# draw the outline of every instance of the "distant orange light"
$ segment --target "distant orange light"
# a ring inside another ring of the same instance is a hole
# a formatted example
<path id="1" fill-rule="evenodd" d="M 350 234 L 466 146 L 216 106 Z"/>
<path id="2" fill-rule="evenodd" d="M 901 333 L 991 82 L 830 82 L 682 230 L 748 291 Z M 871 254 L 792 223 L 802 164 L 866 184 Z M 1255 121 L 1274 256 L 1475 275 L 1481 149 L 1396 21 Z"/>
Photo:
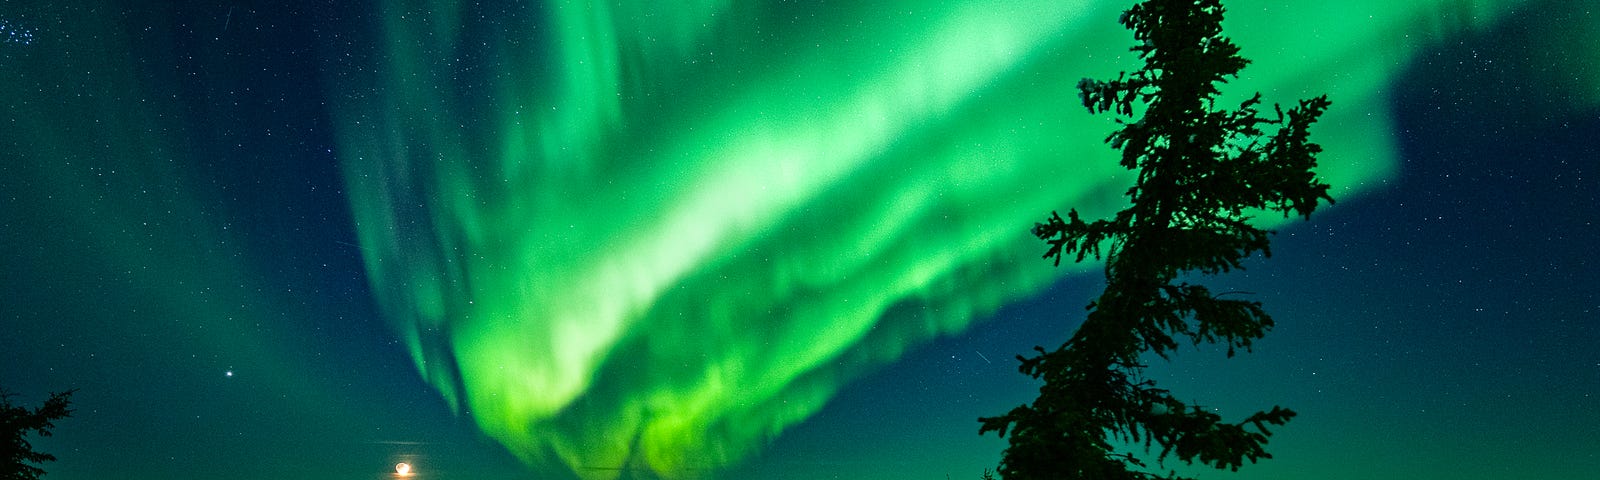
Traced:
<path id="1" fill-rule="evenodd" d="M 411 476 L 411 466 L 407 463 L 402 462 L 395 465 L 395 470 L 398 476 Z"/>

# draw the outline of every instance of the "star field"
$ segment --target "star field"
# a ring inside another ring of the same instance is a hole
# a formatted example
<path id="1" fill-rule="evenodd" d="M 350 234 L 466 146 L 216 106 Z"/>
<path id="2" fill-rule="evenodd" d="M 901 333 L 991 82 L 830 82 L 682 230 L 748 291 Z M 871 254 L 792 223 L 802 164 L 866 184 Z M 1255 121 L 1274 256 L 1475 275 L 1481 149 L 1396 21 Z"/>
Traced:
<path id="1" fill-rule="evenodd" d="M 36 446 L 57 456 L 48 478 L 393 478 L 404 463 L 414 478 L 974 478 L 997 461 L 1004 440 L 977 434 L 977 421 L 1031 399 L 1036 386 L 1016 372 L 1014 355 L 1066 338 L 1096 286 L 1093 265 L 1052 268 L 1027 229 L 1051 210 L 1114 211 L 1126 182 L 1103 138 L 1115 125 L 1076 106 L 1076 80 L 1127 70 L 1129 36 L 1114 23 L 1121 4 L 1058 1 L 837 3 L 400 1 L 239 3 L 91 1 L 0 4 L 0 332 L 0 386 L 25 403 L 74 387 L 76 412 Z M 1218 287 L 1254 292 L 1280 324 L 1250 355 L 1186 350 L 1150 374 L 1225 414 L 1277 402 L 1302 413 L 1272 438 L 1273 461 L 1201 478 L 1580 478 L 1600 467 L 1599 283 L 1591 245 L 1600 244 L 1599 14 L 1578 1 L 1232 1 L 1226 27 L 1254 62 L 1231 87 L 1282 103 L 1327 92 L 1335 105 L 1313 131 L 1337 205 L 1305 222 L 1275 220 L 1274 257 L 1255 260 Z"/>

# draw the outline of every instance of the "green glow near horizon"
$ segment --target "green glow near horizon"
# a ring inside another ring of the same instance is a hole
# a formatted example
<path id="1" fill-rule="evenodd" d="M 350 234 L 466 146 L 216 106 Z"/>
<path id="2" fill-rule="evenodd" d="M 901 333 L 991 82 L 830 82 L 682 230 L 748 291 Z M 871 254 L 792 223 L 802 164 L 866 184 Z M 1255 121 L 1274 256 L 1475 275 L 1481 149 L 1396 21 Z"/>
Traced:
<path id="1" fill-rule="evenodd" d="M 27 43 L 0 43 L 0 117 L 9 120 L 0 126 L 0 191 L 6 192 L 0 210 L 7 281 L 51 292 L 74 292 L 86 299 L 55 305 L 45 318 L 8 317 L 4 330 L 28 341 L 86 348 L 107 359 L 80 371 L 40 372 L 40 377 L 72 384 L 102 382 L 129 387 L 170 384 L 129 374 L 140 367 L 177 377 L 187 374 L 220 375 L 224 369 L 237 369 L 265 388 L 296 391 L 293 404 L 331 408 L 342 403 L 306 373 L 323 371 L 304 341 L 281 328 L 282 318 L 314 316 L 294 295 L 262 286 L 275 268 L 260 261 L 236 208 L 258 208 L 227 202 L 215 179 L 206 178 L 201 163 L 245 162 L 242 153 L 203 151 L 195 123 L 221 121 L 189 117 L 178 88 L 150 67 L 170 59 L 170 50 L 148 48 L 152 40 L 131 32 L 155 35 L 156 43 L 167 40 L 162 29 L 134 29 L 162 12 L 134 9 L 107 16 L 125 6 L 112 1 L 88 0 L 76 2 L 18 2 L 0 10 L 0 21 L 31 33 Z M 163 389 L 162 393 L 179 396 L 193 393 L 186 386 Z M 14 308 L 29 301 L 6 289 Z M 104 391 L 79 396 L 91 405 Z M 105 413 L 128 414 L 121 405 L 104 409 Z M 150 440 L 159 443 L 173 440 L 159 435 Z"/>
<path id="2" fill-rule="evenodd" d="M 1120 8 L 1090 1 L 894 2 L 806 9 L 708 0 L 667 8 L 655 2 L 558 2 L 541 11 L 475 12 L 455 2 L 396 2 L 384 10 L 383 64 L 376 69 L 376 96 L 340 104 L 345 169 L 374 291 L 429 382 L 488 433 L 530 464 L 557 459 L 584 476 L 612 477 L 615 467 L 648 468 L 666 476 L 729 464 L 819 409 L 841 385 L 934 337 L 950 334 L 1082 267 L 1050 269 L 1027 227 L 1052 210 L 1075 207 L 1093 217 L 1119 206 L 1126 180 L 1101 138 L 1115 126 L 1077 106 L 1076 80 L 1129 70 L 1128 34 L 1114 23 Z M 1266 101 L 1288 103 L 1326 91 L 1336 104 L 1313 133 L 1327 150 L 1320 173 L 1343 201 L 1386 180 L 1397 166 L 1383 91 L 1411 52 L 1452 33 L 1488 25 L 1518 1 L 1231 2 L 1230 32 L 1255 62 L 1231 92 L 1263 91 Z"/>

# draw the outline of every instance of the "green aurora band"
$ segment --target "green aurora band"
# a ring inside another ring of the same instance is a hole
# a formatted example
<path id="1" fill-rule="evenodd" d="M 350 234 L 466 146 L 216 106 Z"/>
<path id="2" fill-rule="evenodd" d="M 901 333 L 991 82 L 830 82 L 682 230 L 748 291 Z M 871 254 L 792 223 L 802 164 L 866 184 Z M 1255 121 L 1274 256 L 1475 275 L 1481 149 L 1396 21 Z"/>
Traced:
<path id="1" fill-rule="evenodd" d="M 423 376 L 452 404 L 530 465 L 558 460 L 584 477 L 613 478 L 621 467 L 677 477 L 730 464 L 820 409 L 842 385 L 929 339 L 955 332 L 1083 267 L 1050 268 L 1027 227 L 1051 211 L 1075 206 L 1092 217 L 1118 209 L 1128 180 L 1101 139 L 1114 125 L 1077 105 L 1076 80 L 1130 69 L 1129 36 L 1115 21 L 1125 2 L 1058 1 L 874 2 L 809 6 L 731 1 L 490 2 L 494 7 L 448 1 L 394 0 L 383 4 L 378 64 L 344 85 L 356 93 L 337 104 L 343 162 L 366 262 L 376 294 Z M 1229 32 L 1255 62 L 1229 92 L 1287 104 L 1326 91 L 1336 104 L 1314 132 L 1326 149 L 1320 172 L 1341 200 L 1384 183 L 1398 167 L 1384 90 L 1414 52 L 1452 34 L 1481 29 L 1524 2 L 1514 1 L 1231 1 Z"/>

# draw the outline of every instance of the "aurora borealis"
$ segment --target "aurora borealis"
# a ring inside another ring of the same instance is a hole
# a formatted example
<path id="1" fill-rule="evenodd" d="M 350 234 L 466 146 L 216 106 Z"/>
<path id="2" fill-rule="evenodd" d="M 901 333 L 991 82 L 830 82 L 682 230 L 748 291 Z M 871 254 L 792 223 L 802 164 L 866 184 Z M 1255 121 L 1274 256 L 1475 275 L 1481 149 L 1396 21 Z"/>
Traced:
<path id="1" fill-rule="evenodd" d="M 397 0 L 330 4 L 21 2 L 0 7 L 0 25 L 29 41 L 0 41 L 0 139 L 5 301 L 0 386 L 18 393 L 81 387 L 80 411 L 47 443 L 62 458 L 51 477 L 202 478 L 220 470 L 238 478 L 374 478 L 403 459 L 431 478 L 969 478 L 995 462 L 1001 441 L 976 435 L 976 421 L 1029 397 L 1009 358 L 1033 345 L 1060 341 L 1087 299 L 1085 266 L 1051 268 L 1027 228 L 1052 210 L 1075 207 L 1091 216 L 1115 210 L 1127 181 L 1102 139 L 1114 124 L 1077 106 L 1076 80 L 1127 70 L 1129 37 L 1114 21 L 1122 3 L 1085 1 L 689 2 L 474 2 Z M 1595 350 L 1594 264 L 1577 257 L 1515 262 L 1597 240 L 1593 135 L 1599 95 L 1600 13 L 1564 1 L 1239 1 L 1230 2 L 1229 32 L 1254 62 L 1228 93 L 1287 103 L 1326 91 L 1335 105 L 1313 131 L 1339 205 L 1305 223 L 1283 223 L 1277 257 L 1239 279 L 1278 315 L 1283 342 L 1233 364 L 1181 355 L 1171 382 L 1221 406 L 1280 401 L 1304 414 L 1273 439 L 1281 459 L 1222 478 L 1383 476 L 1418 461 L 1450 465 L 1454 449 L 1501 460 L 1484 445 L 1518 443 L 1531 464 L 1571 473 L 1596 465 L 1595 440 L 1571 436 L 1597 424 L 1600 360 Z M 1555 419 L 1530 419 L 1544 444 L 1469 419 L 1549 403 Z M 1367 450 L 1366 432 L 1336 427 L 1362 421 L 1411 427 L 1372 436 L 1434 439 L 1408 456 Z M 1550 176 L 1541 185 L 1479 198 L 1449 178 L 1472 177 L 1487 185 Z M 1523 238 L 1482 233 L 1486 217 L 1508 226 L 1549 218 L 1548 236 Z M 1463 141 L 1544 147 L 1473 161 Z M 1472 296 L 1507 316 L 1474 320 L 1443 306 Z M 1408 399 L 1430 399 L 1452 419 L 1419 428 Z M 1483 209 L 1452 222 L 1411 213 L 1428 206 Z M 1435 59 L 1476 62 L 1481 82 Z M 262 448 L 280 452 L 243 466 L 230 458 Z M 1519 348 L 1473 343 L 1480 336 L 1528 341 Z M 1297 374 L 1309 370 L 1339 379 L 1338 390 Z M 1427 128 L 1438 117 L 1485 127 Z M 1448 286 L 1498 279 L 1472 294 Z M 1505 332 L 1514 318 L 1538 328 Z M 1416 193 L 1450 191 L 1455 203 Z M 1523 403 L 1496 403 L 1505 389 Z"/>

